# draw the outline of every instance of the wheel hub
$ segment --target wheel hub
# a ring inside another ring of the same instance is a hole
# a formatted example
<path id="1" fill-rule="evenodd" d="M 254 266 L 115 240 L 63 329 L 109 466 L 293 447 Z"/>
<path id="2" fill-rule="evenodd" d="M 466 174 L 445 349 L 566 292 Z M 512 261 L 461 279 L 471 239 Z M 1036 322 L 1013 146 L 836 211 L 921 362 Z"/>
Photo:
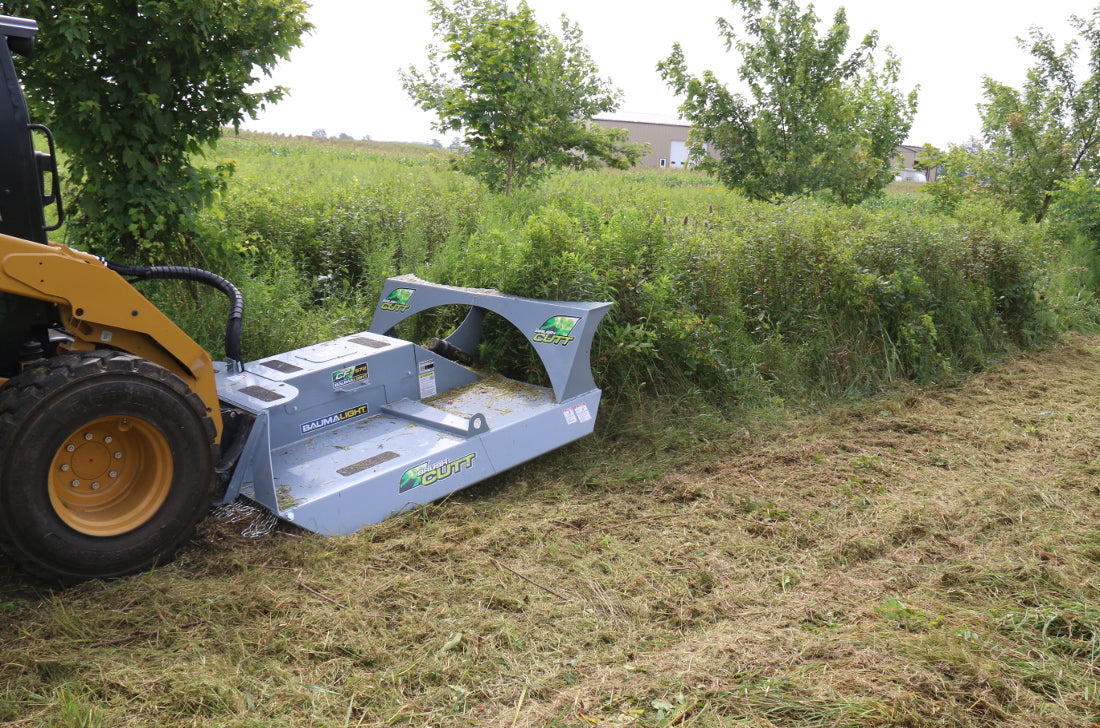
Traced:
<path id="1" fill-rule="evenodd" d="M 76 448 L 72 454 L 71 470 L 76 478 L 84 480 L 91 480 L 103 477 L 111 463 L 111 453 L 103 442 L 88 442 Z"/>
<path id="2" fill-rule="evenodd" d="M 92 421 L 71 433 L 59 447 L 51 465 L 49 481 L 49 494 L 54 509 L 66 524 L 82 533 L 98 536 L 112 536 L 128 532 L 142 525 L 154 515 L 167 498 L 173 475 L 172 454 L 164 435 L 149 422 L 136 417 L 110 416 Z"/>

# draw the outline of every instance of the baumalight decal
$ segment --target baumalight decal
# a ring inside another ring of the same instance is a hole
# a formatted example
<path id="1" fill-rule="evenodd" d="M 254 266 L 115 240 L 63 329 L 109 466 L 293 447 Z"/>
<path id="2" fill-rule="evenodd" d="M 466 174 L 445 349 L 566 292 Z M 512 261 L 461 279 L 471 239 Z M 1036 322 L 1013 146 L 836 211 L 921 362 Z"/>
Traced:
<path id="1" fill-rule="evenodd" d="M 313 431 L 366 414 L 369 406 L 365 404 L 301 424 L 300 428 L 303 435 Z"/>

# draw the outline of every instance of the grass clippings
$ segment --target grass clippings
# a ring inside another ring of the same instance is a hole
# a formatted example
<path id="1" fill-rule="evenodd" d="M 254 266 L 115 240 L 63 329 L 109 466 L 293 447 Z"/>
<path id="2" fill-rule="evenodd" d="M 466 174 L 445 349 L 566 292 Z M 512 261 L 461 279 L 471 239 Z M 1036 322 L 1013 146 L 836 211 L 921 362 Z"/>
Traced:
<path id="1" fill-rule="evenodd" d="M 678 418 L 674 407 L 630 422 L 604 421 L 601 434 L 439 502 L 401 514 L 351 537 L 327 539 L 280 528 L 260 539 L 241 536 L 243 524 L 211 518 L 173 564 L 133 578 L 50 592 L 3 564 L 0 583 L 0 726 L 697 726 L 1096 726 L 1100 712 L 1100 339 L 1075 339 L 1065 346 L 1013 360 L 955 386 L 907 390 L 813 415 Z"/>

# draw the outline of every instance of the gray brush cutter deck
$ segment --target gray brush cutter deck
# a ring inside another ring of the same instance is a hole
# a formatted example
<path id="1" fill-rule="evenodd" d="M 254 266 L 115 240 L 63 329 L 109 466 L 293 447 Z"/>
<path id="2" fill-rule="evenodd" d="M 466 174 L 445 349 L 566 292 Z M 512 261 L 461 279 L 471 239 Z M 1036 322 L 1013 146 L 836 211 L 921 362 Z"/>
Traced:
<path id="1" fill-rule="evenodd" d="M 591 433 L 601 396 L 590 372 L 590 351 L 595 330 L 612 304 L 547 301 L 508 296 L 492 290 L 443 286 L 408 275 L 387 279 L 369 330 L 247 364 L 241 373 L 230 373 L 222 364 L 216 377 L 222 402 L 256 417 L 224 498 L 226 503 L 243 494 L 286 520 L 311 531 L 331 535 L 351 533 L 403 509 L 430 502 Z M 422 346 L 393 337 L 394 326 L 410 316 L 443 305 L 470 305 L 468 316 L 444 342 L 465 352 L 476 352 L 485 311 L 495 312 L 516 327 L 529 341 L 544 365 L 552 387 L 546 388 L 476 372 Z"/>

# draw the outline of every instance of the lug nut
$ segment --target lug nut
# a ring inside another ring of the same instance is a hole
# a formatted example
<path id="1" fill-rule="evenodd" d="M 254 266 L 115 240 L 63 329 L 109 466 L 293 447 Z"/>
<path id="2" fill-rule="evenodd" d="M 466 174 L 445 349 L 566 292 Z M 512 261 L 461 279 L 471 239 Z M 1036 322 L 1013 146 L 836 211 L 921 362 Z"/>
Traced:
<path id="1" fill-rule="evenodd" d="M 75 487 L 79 487 L 81 481 L 73 479 L 75 480 L 71 481 L 71 486 L 75 488 Z"/>
<path id="2" fill-rule="evenodd" d="M 70 469 L 70 465 L 66 463 L 61 465 L 61 470 L 63 471 L 67 471 Z"/>
<path id="3" fill-rule="evenodd" d="M 113 457 L 116 459 L 121 459 L 123 454 L 119 451 L 114 453 Z"/>
<path id="4" fill-rule="evenodd" d="M 100 487 L 100 483 L 98 482 L 93 482 L 91 486 L 92 490 L 98 490 Z"/>
<path id="5" fill-rule="evenodd" d="M 93 439 L 93 434 L 89 432 L 84 435 L 84 439 L 89 441 Z"/>
<path id="6" fill-rule="evenodd" d="M 118 477 L 118 472 L 116 471 L 110 471 L 109 473 L 109 477 L 113 479 Z"/>
<path id="7" fill-rule="evenodd" d="M 75 446 L 71 444 L 70 444 L 66 446 L 66 451 L 71 452 L 75 451 Z"/>
<path id="8" fill-rule="evenodd" d="M 103 441 L 108 444 L 112 442 L 113 438 L 110 436 L 105 436 Z"/>

